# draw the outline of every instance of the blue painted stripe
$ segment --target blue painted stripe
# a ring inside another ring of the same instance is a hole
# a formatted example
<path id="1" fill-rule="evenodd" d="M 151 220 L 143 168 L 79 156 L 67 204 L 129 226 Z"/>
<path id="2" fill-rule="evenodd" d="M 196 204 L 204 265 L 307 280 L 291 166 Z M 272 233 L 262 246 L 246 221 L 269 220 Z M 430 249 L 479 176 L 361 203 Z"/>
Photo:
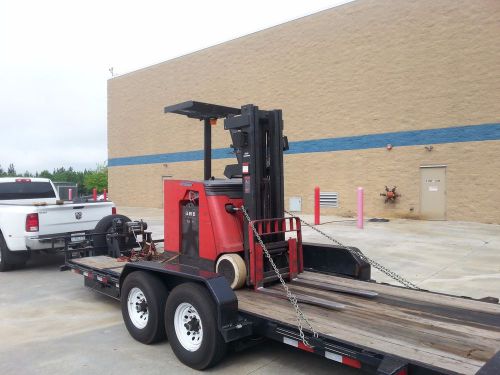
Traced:
<path id="1" fill-rule="evenodd" d="M 388 143 L 396 147 L 405 146 L 468 142 L 494 140 L 500 140 L 500 123 L 490 123 L 488 124 L 472 125 L 443 128 L 384 133 L 345 137 L 309 140 L 290 142 L 290 149 L 286 154 L 293 154 L 368 149 L 385 147 Z M 117 166 L 194 161 L 203 160 L 203 150 L 170 153 L 112 158 L 108 162 L 108 166 L 112 167 Z M 233 158 L 232 149 L 227 148 L 212 149 L 212 159 L 218 159 Z"/>

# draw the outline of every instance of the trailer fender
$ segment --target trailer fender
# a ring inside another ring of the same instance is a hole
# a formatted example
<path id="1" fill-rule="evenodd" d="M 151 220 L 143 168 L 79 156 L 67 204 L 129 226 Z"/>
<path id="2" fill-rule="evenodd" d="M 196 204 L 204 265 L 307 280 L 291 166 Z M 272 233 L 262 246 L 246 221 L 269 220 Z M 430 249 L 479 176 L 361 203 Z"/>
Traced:
<path id="1" fill-rule="evenodd" d="M 225 277 L 212 272 L 201 270 L 195 267 L 176 264 L 164 264 L 153 262 L 141 261 L 126 264 L 120 276 L 119 284 L 121 289 L 122 284 L 125 279 L 131 272 L 140 271 L 144 271 L 153 273 L 163 281 L 169 291 L 178 285 L 188 281 L 200 283 L 205 286 L 210 293 L 216 304 L 218 315 L 218 327 L 225 341 L 228 342 L 243 338 L 252 335 L 253 331 L 251 322 L 241 317 L 238 312 L 238 301 L 236 295 L 228 283 Z"/>

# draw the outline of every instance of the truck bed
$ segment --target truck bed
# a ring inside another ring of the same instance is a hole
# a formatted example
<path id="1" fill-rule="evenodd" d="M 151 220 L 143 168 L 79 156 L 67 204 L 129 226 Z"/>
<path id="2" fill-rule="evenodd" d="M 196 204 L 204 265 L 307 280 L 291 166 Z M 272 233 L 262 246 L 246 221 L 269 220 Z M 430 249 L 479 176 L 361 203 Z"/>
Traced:
<path id="1" fill-rule="evenodd" d="M 344 304 L 345 308 L 339 311 L 323 307 L 302 304 L 301 307 L 315 329 L 324 336 L 360 347 L 368 351 L 387 354 L 421 363 L 429 364 L 439 369 L 464 374 L 473 374 L 500 349 L 500 305 L 463 298 L 406 289 L 393 286 L 355 280 L 310 272 L 304 272 L 298 277 L 305 280 L 371 291 L 379 294 L 373 298 L 358 297 L 353 295 L 321 290 L 290 283 L 291 289 L 302 294 Z M 295 313 L 288 300 L 247 289 L 236 290 L 240 311 L 291 326 L 296 326 Z M 119 275 L 125 265 L 113 258 L 102 256 L 72 259 L 71 261 L 94 270 Z M 275 285 L 267 288 L 282 293 L 281 285 Z"/>

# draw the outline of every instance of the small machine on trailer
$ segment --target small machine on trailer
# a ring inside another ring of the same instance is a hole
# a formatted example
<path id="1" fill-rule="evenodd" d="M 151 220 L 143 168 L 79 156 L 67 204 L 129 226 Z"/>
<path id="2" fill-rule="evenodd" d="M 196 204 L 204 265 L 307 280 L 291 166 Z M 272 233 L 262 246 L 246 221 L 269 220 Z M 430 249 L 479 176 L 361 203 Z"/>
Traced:
<path id="1" fill-rule="evenodd" d="M 499 374 L 500 359 L 500 308 L 498 304 L 418 290 L 416 286 L 370 259 L 357 249 L 345 246 L 328 236 L 334 245 L 302 243 L 301 225 L 305 223 L 297 217 L 285 216 L 284 204 L 283 153 L 289 146 L 284 136 L 281 110 L 264 111 L 253 105 L 234 108 L 190 101 L 164 108 L 165 112 L 183 115 L 203 121 L 204 130 L 204 177 L 203 181 L 169 180 L 164 181 L 164 252 L 158 253 L 145 223 L 118 216 L 107 231 L 93 236 L 105 236 L 107 246 L 99 248 L 92 246 L 67 250 L 66 267 L 85 276 L 85 285 L 120 300 L 126 328 L 136 340 L 148 344 L 168 338 L 175 354 L 186 365 L 201 370 L 214 365 L 221 360 L 230 344 L 243 347 L 259 337 L 274 339 L 343 364 L 378 374 Z M 211 128 L 218 119 L 224 119 L 224 128 L 229 131 L 237 163 L 225 167 L 225 179 L 214 179 L 211 172 Z M 407 288 L 378 284 L 369 279 L 372 265 L 404 284 Z"/>

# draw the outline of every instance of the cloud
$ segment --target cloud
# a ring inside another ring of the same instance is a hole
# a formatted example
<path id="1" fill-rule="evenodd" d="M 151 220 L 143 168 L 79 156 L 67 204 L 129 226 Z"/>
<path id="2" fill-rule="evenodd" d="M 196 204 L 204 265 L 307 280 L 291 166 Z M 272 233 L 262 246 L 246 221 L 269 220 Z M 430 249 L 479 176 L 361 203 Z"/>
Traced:
<path id="1" fill-rule="evenodd" d="M 90 169 L 107 158 L 106 119 L 106 82 L 110 77 L 109 68 L 113 66 L 116 73 L 121 74 L 194 51 L 348 1 L 322 0 L 295 2 L 255 0 L 251 3 L 226 0 L 170 2 L 146 0 L 141 2 L 124 0 L 74 2 L 58 0 L 1 1 L 0 6 L 0 107 L 0 164 L 5 168 L 10 163 L 14 163 L 18 171 L 52 169 L 60 166 Z"/>

